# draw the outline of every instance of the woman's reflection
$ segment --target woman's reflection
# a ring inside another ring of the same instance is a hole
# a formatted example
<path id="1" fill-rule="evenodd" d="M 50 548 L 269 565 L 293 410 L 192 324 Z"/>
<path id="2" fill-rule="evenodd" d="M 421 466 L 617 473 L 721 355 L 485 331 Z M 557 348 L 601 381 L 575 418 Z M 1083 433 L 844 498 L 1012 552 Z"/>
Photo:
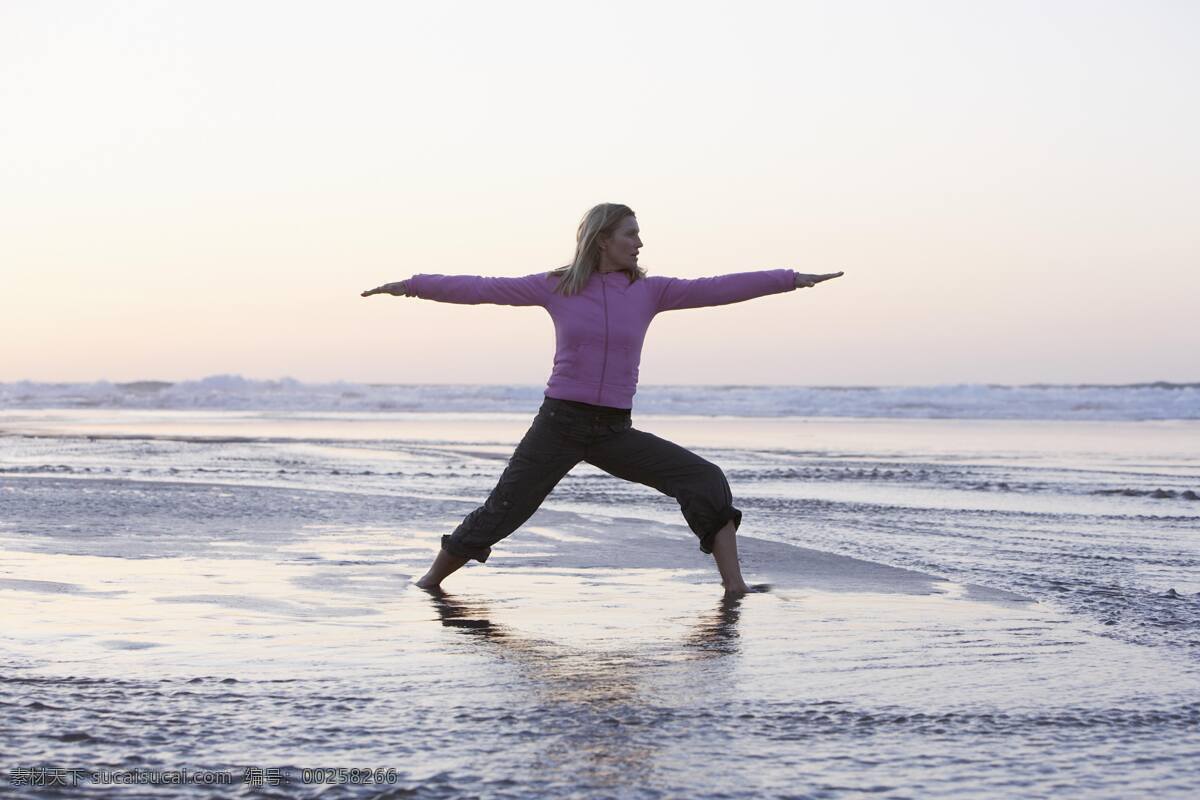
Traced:
<path id="1" fill-rule="evenodd" d="M 517 737 L 535 736 L 541 739 L 527 767 L 548 780 L 558 776 L 593 789 L 615 791 L 634 782 L 644 786 L 654 786 L 655 762 L 663 741 L 662 723 L 670 723 L 677 715 L 681 704 L 664 689 L 647 686 L 648 667 L 667 665 L 680 659 L 656 659 L 636 650 L 617 651 L 578 647 L 526 635 L 510 625 L 494 622 L 489 600 L 476 597 L 451 594 L 437 587 L 427 592 L 443 627 L 451 628 L 499 654 L 506 661 L 519 664 L 535 692 L 523 708 L 512 708 L 514 730 L 505 734 Z M 737 627 L 743 596 L 723 597 L 712 610 L 700 617 L 681 645 L 692 661 L 735 655 L 739 647 Z M 689 690 L 695 681 L 686 681 Z"/>

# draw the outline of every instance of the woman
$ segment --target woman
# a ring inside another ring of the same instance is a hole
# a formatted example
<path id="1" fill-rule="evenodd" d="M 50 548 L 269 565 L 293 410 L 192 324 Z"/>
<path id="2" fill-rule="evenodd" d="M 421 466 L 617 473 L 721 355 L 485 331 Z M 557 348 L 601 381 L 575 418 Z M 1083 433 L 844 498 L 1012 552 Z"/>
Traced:
<path id="1" fill-rule="evenodd" d="M 642 243 L 635 213 L 623 204 L 600 204 L 588 211 L 579 225 L 574 262 L 560 269 L 513 278 L 420 274 L 361 293 L 401 295 L 451 303 L 543 306 L 555 324 L 557 349 L 543 404 L 485 503 L 467 515 L 454 532 L 442 537 L 441 550 L 417 586 L 430 590 L 471 559 L 485 562 L 492 546 L 522 525 L 569 470 L 582 460 L 620 478 L 645 484 L 676 499 L 703 552 L 713 554 L 727 596 L 750 592 L 740 573 L 735 536 L 743 514 L 733 506 L 730 488 L 721 469 L 683 447 L 632 427 L 631 409 L 643 341 L 651 319 L 661 311 L 727 304 L 816 284 L 843 274 L 802 274 L 786 268 L 694 279 L 648 276 L 636 262 Z"/>

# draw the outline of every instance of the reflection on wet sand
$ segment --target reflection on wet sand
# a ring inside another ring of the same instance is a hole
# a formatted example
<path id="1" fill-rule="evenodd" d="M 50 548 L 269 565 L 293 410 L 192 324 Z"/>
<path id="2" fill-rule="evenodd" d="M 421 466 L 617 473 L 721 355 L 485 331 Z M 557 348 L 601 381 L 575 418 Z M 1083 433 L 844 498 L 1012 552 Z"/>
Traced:
<path id="1" fill-rule="evenodd" d="M 495 651 L 500 659 L 519 664 L 536 695 L 527 707 L 547 709 L 547 719 L 569 718 L 592 723 L 553 732 L 552 746 L 538 750 L 534 767 L 550 774 L 569 774 L 569 765 L 590 786 L 616 788 L 631 781 L 646 782 L 652 777 L 659 749 L 655 735 L 638 721 L 647 716 L 638 713 L 652 703 L 643 687 L 647 668 L 652 668 L 654 660 L 635 648 L 595 650 L 527 636 L 512 626 L 494 621 L 490 600 L 461 596 L 438 588 L 425 590 L 441 624 Z M 738 623 L 743 597 L 724 597 L 710 611 L 700 616 L 682 642 L 693 659 L 710 659 L 738 654 Z"/>
<path id="2" fill-rule="evenodd" d="M 694 628 L 684 640 L 686 646 L 693 650 L 699 657 L 709 658 L 736 654 L 739 650 L 739 635 L 737 626 L 744 597 L 740 596 L 725 596 L 717 603 L 716 608 L 698 619 Z"/>
<path id="3" fill-rule="evenodd" d="M 520 635 L 510 626 L 493 622 L 490 618 L 489 601 L 481 598 L 470 599 L 452 594 L 441 588 L 423 590 L 430 596 L 433 607 L 444 626 L 457 629 L 465 634 L 479 637 L 506 649 L 509 655 L 519 654 L 523 659 L 539 658 L 538 668 L 544 669 L 553 656 L 547 650 L 554 645 L 539 643 L 533 639 Z M 739 619 L 744 596 L 724 596 L 716 604 L 713 610 L 699 617 L 684 641 L 685 646 L 694 651 L 696 657 L 704 658 L 735 654 L 738 649 L 737 623 Z M 607 663 L 607 659 L 598 659 L 591 663 Z"/>

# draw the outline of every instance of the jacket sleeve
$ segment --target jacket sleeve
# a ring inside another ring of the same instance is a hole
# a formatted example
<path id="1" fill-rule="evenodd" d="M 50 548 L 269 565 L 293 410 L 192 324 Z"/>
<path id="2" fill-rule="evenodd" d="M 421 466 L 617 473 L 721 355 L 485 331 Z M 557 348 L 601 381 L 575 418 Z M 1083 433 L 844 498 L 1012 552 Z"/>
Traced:
<path id="1" fill-rule="evenodd" d="M 550 279 L 544 271 L 521 277 L 488 277 L 469 275 L 416 274 L 406 280 L 408 296 L 449 303 L 466 304 L 489 303 L 516 306 L 544 306 L 551 288 Z"/>
<path id="2" fill-rule="evenodd" d="M 647 279 L 655 284 L 657 292 L 656 308 L 661 311 L 721 305 L 744 301 L 765 295 L 795 290 L 795 271 L 791 269 L 772 269 L 692 279 L 654 276 Z"/>

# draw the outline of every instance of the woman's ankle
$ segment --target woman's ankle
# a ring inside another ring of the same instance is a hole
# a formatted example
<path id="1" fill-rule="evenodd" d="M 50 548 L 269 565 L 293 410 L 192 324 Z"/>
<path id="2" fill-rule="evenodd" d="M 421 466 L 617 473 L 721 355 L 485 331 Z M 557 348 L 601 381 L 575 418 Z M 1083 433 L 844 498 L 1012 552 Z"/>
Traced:
<path id="1" fill-rule="evenodd" d="M 439 550 L 427 572 L 415 583 L 421 588 L 434 588 L 440 586 L 441 581 L 464 565 L 469 559 L 451 554 L 443 548 Z"/>

